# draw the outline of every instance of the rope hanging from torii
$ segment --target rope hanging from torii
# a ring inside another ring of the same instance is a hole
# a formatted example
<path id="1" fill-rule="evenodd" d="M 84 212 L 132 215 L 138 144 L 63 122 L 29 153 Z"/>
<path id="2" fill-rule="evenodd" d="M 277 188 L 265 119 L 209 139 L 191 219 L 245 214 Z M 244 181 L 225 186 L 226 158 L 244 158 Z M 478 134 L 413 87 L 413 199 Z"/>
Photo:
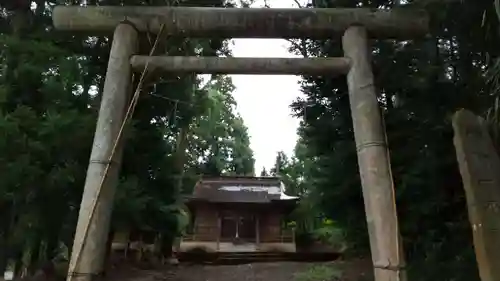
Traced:
<path id="1" fill-rule="evenodd" d="M 97 193 L 92 202 L 91 208 L 87 224 L 86 224 L 80 245 L 77 249 L 74 262 L 69 264 L 73 267 L 68 269 L 68 276 L 78 276 L 90 274 L 93 275 L 92 273 L 79 273 L 74 271 L 78 265 L 82 250 L 87 239 L 88 233 L 93 216 L 94 216 L 97 204 L 102 193 L 101 191 L 106 179 L 118 145 L 122 137 L 125 126 L 132 117 L 136 107 L 148 69 L 150 63 L 146 63 L 139 79 L 138 84 L 135 90 L 129 105 L 124 119 L 121 124 L 118 134 L 114 141 L 112 150 L 107 162 L 106 161 L 104 173 L 102 176 L 100 184 L 97 190 Z M 162 25 L 157 35 L 154 43 L 150 51 L 149 55 L 152 56 L 157 48 L 159 40 L 164 30 L 165 24 Z"/>

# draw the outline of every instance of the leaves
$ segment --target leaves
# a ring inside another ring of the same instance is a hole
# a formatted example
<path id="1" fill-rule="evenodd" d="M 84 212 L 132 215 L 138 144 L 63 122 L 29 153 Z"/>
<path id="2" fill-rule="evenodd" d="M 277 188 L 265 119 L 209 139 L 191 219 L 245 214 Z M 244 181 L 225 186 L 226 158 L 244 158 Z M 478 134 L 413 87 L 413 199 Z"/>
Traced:
<path id="1" fill-rule="evenodd" d="M 41 252 L 39 259 L 53 259 L 60 249 L 71 249 L 94 133 L 110 48 L 110 38 L 103 36 L 90 37 L 80 34 L 54 32 L 50 15 L 51 2 L 37 2 L 36 8 L 28 11 L 17 4 L 29 3 L 24 1 L 9 1 L 4 5 L 10 9 L 0 21 L 0 136 L 0 260 L 0 273 L 5 269 L 6 259 L 19 262 L 19 253 Z M 206 88 L 194 74 L 181 76 L 165 74 L 144 88 L 132 120 L 125 133 L 126 142 L 112 220 L 113 229 L 147 229 L 159 232 L 167 240 L 179 235 L 185 226 L 187 218 L 179 203 L 178 182 L 187 193 L 202 174 L 210 173 L 212 164 L 214 173 L 253 174 L 253 158 L 244 121 L 233 111 L 236 104 L 231 94 L 235 87 L 228 76 L 215 77 Z M 173 40 L 158 50 L 166 54 L 198 54 L 202 55 L 229 54 L 227 40 Z M 177 144 L 182 132 L 186 132 L 187 150 Z M 223 7 L 222 1 L 204 1 L 201 5 Z M 30 20 L 22 22 L 11 19 L 26 14 Z M 125 1 L 124 5 L 137 5 L 136 1 Z M 192 5 L 192 0 L 173 4 Z M 36 262 L 36 257 L 24 262 Z"/>
<path id="2" fill-rule="evenodd" d="M 380 93 L 379 100 L 385 120 L 396 192 L 399 220 L 412 280 L 479 280 L 473 251 L 464 193 L 456 162 L 449 116 L 459 108 L 468 108 L 478 113 L 489 112 L 492 122 L 496 122 L 495 97 L 498 77 L 489 78 L 486 72 L 499 73 L 495 60 L 498 56 L 499 36 L 495 8 L 492 1 L 460 1 L 447 3 L 437 2 L 426 7 L 436 21 L 427 39 L 409 41 L 402 44 L 391 41 L 373 41 L 373 58 L 377 89 Z M 369 252 L 364 206 L 357 164 L 357 157 L 345 78 L 303 77 L 302 87 L 305 97 L 296 101 L 292 106 L 298 116 L 304 119 L 298 132 L 303 149 L 300 153 L 296 150 L 294 158 L 300 159 L 298 166 L 309 167 L 300 169 L 303 175 L 297 177 L 292 170 L 282 170 L 285 177 L 304 179 L 305 196 L 296 215 L 306 222 L 311 221 L 311 213 L 333 219 L 345 233 L 353 252 Z M 341 43 L 336 39 L 325 41 L 296 42 L 296 53 L 304 52 L 311 56 L 342 56 Z M 390 1 L 337 1 L 316 1 L 315 7 L 350 7 L 358 4 L 369 7 L 390 6 Z M 319 228 L 311 222 L 308 231 Z M 306 165 L 306 160 L 313 161 Z"/>
<path id="3" fill-rule="evenodd" d="M 235 89 L 229 76 L 218 76 L 203 87 L 207 93 L 207 98 L 202 101 L 205 105 L 205 114 L 196 117 L 192 125 L 192 133 L 189 137 L 191 150 L 196 152 L 190 161 L 196 166 L 199 166 L 202 174 L 207 174 L 215 176 L 222 174 L 249 175 L 253 175 L 254 163 L 252 151 L 250 149 L 250 142 L 247 130 L 242 119 L 235 111 L 236 103 L 230 93 Z"/>

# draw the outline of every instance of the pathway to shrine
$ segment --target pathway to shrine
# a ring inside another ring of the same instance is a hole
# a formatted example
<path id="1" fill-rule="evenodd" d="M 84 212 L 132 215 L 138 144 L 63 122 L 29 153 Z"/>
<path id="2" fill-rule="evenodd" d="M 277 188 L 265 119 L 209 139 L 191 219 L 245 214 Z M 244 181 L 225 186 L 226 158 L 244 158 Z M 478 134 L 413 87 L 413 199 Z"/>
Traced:
<path id="1" fill-rule="evenodd" d="M 129 267 L 126 271 L 121 268 L 111 273 L 107 280 L 140 281 L 171 281 L 231 281 L 235 280 L 242 281 L 307 281 L 303 275 L 309 275 L 313 271 L 322 271 L 323 266 L 332 268 L 343 276 L 337 280 L 347 281 L 373 280 L 373 272 L 371 261 L 366 261 L 361 261 L 345 262 L 341 261 L 335 262 L 310 263 L 302 262 L 276 262 L 254 263 L 235 265 L 190 265 L 182 264 L 178 266 L 157 270 L 135 269 Z M 338 278 L 332 278 L 331 281 L 335 281 Z"/>

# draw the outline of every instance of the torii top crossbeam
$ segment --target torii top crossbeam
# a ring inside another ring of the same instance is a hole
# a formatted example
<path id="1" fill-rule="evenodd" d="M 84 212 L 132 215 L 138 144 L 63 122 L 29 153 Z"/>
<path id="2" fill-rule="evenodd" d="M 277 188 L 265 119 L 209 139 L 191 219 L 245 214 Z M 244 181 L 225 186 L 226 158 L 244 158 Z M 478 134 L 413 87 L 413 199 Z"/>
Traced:
<path id="1" fill-rule="evenodd" d="M 265 8 L 217 8 L 195 7 L 109 6 L 91 6 L 87 7 L 73 6 L 57 6 L 53 11 L 53 21 L 56 28 L 62 30 L 97 31 L 112 31 L 121 22 L 126 20 L 133 23 L 139 31 L 158 32 L 161 25 L 165 24 L 164 33 L 173 36 L 211 38 L 302 38 L 325 39 L 342 33 L 351 25 L 363 25 L 372 38 L 388 38 L 409 39 L 424 35 L 428 32 L 429 18 L 425 11 L 406 8 L 397 8 L 389 10 L 361 8 L 323 8 L 287 9 Z"/>

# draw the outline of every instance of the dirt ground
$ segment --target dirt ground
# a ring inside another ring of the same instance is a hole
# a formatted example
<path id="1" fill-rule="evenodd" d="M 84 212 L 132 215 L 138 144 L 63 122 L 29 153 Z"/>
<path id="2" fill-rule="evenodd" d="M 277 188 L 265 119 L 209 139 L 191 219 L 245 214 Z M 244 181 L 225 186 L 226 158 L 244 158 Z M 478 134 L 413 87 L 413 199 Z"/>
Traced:
<path id="1" fill-rule="evenodd" d="M 342 272 L 342 281 L 359 281 L 372 280 L 364 262 L 340 262 L 323 263 L 283 262 L 258 263 L 235 265 L 188 265 L 182 264 L 177 266 L 159 270 L 130 268 L 118 270 L 108 276 L 107 280 L 146 281 L 232 281 L 298 281 L 297 276 L 302 272 L 307 272 L 311 267 L 324 265 L 334 267 Z M 316 281 L 334 281 L 338 279 L 333 278 L 332 280 L 313 280 Z"/>

